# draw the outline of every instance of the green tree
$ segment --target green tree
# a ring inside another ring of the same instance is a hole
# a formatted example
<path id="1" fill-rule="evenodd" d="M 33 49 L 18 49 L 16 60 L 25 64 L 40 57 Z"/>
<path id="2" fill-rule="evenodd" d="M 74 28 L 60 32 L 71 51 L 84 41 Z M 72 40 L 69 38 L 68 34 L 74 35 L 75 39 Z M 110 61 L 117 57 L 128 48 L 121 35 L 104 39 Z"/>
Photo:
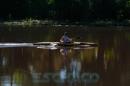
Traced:
<path id="1" fill-rule="evenodd" d="M 125 11 L 124 13 L 126 14 L 124 14 L 126 19 L 130 19 L 130 0 L 127 0 L 126 2 Z"/>

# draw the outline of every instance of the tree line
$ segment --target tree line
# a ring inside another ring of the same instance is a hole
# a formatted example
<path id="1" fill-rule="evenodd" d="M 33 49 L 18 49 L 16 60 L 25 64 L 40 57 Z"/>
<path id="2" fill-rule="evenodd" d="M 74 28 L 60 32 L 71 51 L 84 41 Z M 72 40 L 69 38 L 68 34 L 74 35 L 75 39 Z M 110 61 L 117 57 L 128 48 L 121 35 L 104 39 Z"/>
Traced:
<path id="1" fill-rule="evenodd" d="M 14 20 L 30 18 L 43 19 L 61 20 L 71 20 L 76 21 L 99 20 L 121 20 L 130 19 L 130 0 L 1 0 L 0 3 L 0 20 Z"/>

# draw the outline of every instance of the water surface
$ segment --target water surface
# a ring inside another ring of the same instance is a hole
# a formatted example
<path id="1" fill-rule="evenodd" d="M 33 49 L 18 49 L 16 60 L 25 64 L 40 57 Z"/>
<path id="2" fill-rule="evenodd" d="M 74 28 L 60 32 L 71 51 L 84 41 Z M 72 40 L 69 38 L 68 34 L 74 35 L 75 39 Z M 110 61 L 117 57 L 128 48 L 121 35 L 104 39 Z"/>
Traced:
<path id="1" fill-rule="evenodd" d="M 130 86 L 130 57 L 129 59 L 130 53 L 129 54 L 130 48 L 130 30 L 126 29 L 126 27 L 90 27 L 75 27 L 77 26 L 71 27 L 51 27 L 47 26 L 41 27 L 42 26 L 36 27 L 27 27 L 29 28 L 23 27 L 5 27 L 1 26 L 0 30 L 0 39 L 1 43 L 5 42 L 9 42 L 32 43 L 43 41 L 59 41 L 60 38 L 65 31 L 67 31 L 68 32 L 70 37 L 77 41 L 89 42 L 93 42 L 98 44 L 98 46 L 96 47 L 90 47 L 78 49 L 74 47 L 68 48 L 53 49 L 48 49 L 32 47 L 18 47 L 0 48 L 0 86 L 62 86 L 60 85 L 69 86 Z"/>

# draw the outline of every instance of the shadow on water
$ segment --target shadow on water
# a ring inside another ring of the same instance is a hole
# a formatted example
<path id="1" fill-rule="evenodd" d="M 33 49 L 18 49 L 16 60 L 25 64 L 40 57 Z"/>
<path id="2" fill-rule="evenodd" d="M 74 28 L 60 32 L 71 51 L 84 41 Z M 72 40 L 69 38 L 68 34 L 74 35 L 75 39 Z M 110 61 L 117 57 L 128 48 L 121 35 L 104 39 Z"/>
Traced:
<path id="1" fill-rule="evenodd" d="M 129 86 L 130 84 L 130 57 L 129 59 L 130 53 L 129 55 L 130 47 L 130 31 L 128 30 L 97 30 L 96 26 L 95 29 L 89 31 L 88 26 L 86 29 L 85 27 L 81 28 L 73 28 L 69 29 L 64 27 L 58 27 L 47 29 L 50 27 L 44 27 L 46 29 L 43 29 L 43 27 L 29 29 L 25 29 L 24 27 L 15 29 L 10 28 L 10 30 L 6 26 L 5 30 L 2 29 L 0 33 L 0 38 L 1 42 L 28 42 L 51 41 L 59 41 L 59 39 L 63 32 L 66 31 L 72 36 L 74 40 L 79 41 L 85 41 L 97 43 L 98 45 L 97 47 L 93 47 L 81 48 L 82 49 L 71 47 L 64 47 L 52 50 L 50 49 L 39 48 L 33 47 L 20 47 L 0 48 L 0 86 L 55 86 Z"/>

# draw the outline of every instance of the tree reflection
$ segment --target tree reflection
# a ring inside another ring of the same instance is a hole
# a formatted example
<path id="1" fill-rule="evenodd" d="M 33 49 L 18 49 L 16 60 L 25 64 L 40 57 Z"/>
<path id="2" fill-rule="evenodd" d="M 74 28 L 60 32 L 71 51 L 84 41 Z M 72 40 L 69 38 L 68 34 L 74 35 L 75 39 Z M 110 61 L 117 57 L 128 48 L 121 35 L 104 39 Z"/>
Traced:
<path id="1" fill-rule="evenodd" d="M 66 78 L 68 74 L 72 74 L 69 76 L 72 76 L 72 80 L 76 80 L 79 79 L 81 70 L 81 62 L 80 57 L 75 56 L 71 57 L 69 64 L 69 66 L 66 64 L 69 63 L 65 61 L 69 61 L 66 59 L 70 59 L 66 56 L 69 54 L 73 52 L 74 50 L 65 47 L 61 49 L 60 48 L 60 52 L 63 57 L 64 63 L 61 69 L 60 70 L 60 77 L 61 81 L 64 81 L 68 78 Z"/>

